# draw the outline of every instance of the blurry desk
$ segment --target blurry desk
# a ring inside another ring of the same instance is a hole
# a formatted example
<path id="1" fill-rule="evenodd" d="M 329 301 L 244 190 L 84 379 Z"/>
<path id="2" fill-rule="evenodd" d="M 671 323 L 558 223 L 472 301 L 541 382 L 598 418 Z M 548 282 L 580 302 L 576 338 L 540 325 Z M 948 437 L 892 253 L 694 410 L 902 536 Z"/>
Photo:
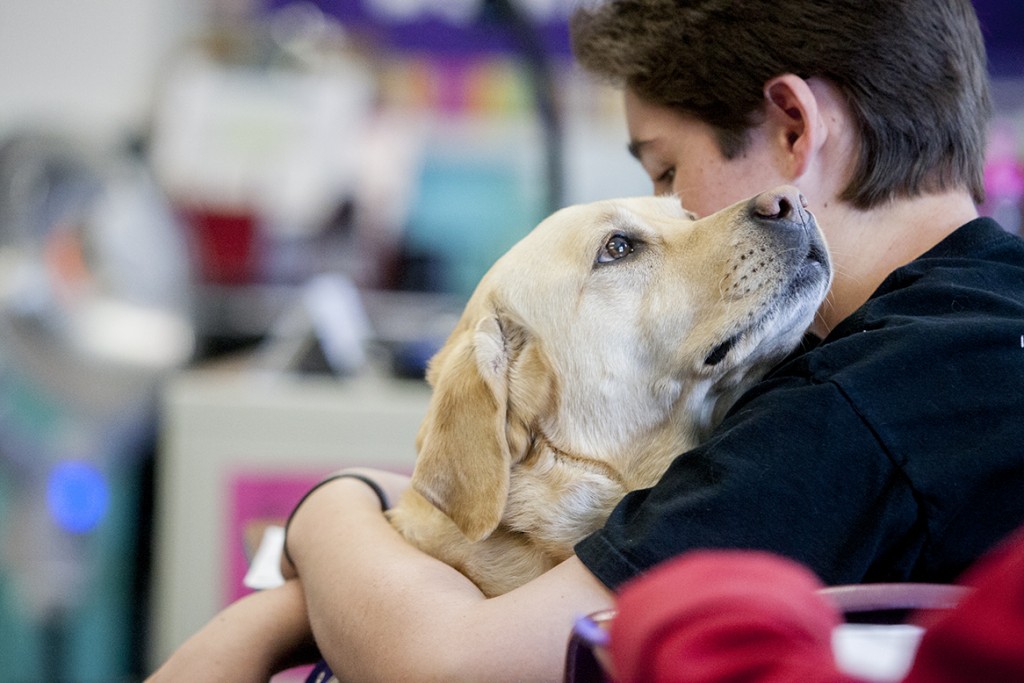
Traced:
<path id="1" fill-rule="evenodd" d="M 230 571 L 232 546 L 237 546 L 239 533 L 234 523 L 240 481 L 291 481 L 292 487 L 344 466 L 365 465 L 411 473 L 416 432 L 425 413 L 430 393 L 426 383 L 369 376 L 346 379 L 282 375 L 227 366 L 184 372 L 167 383 L 161 402 L 161 437 L 157 465 L 153 611 L 150 661 L 155 665 L 203 625 L 238 591 Z"/>

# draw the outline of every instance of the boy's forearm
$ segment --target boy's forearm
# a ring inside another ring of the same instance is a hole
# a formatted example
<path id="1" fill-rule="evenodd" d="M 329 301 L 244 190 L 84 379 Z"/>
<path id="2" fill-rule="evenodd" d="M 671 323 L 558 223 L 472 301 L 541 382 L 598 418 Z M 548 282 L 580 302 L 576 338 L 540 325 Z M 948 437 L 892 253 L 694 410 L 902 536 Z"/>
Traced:
<path id="1" fill-rule="evenodd" d="M 289 580 L 281 587 L 251 594 L 228 606 L 182 645 L 148 680 L 152 683 L 187 681 L 194 683 L 212 682 L 225 683 L 249 683 L 268 680 L 273 673 L 314 660 L 316 654 L 301 585 L 297 580 Z"/>
<path id="2" fill-rule="evenodd" d="M 290 526 L 288 544 L 304 586 L 308 616 L 318 645 L 340 680 L 403 680 L 403 662 L 417 660 L 416 672 L 421 677 L 440 664 L 433 659 L 442 652 L 418 651 L 423 642 L 420 626 L 425 606 L 432 601 L 432 595 L 419 594 L 419 584 L 434 586 L 449 583 L 453 593 L 435 616 L 444 620 L 459 601 L 483 600 L 478 591 L 458 573 L 411 548 L 386 521 L 372 491 L 356 479 L 342 479 L 332 482 L 305 501 Z M 420 575 L 419 581 L 409 580 L 413 574 Z"/>
<path id="3" fill-rule="evenodd" d="M 575 616 L 611 605 L 611 596 L 575 559 L 506 596 L 488 600 L 459 572 L 409 546 L 384 518 L 375 494 L 358 480 L 340 479 L 309 499 L 294 520 L 288 543 L 302 579 L 312 629 L 323 653 L 340 680 L 559 680 L 570 626 Z"/>

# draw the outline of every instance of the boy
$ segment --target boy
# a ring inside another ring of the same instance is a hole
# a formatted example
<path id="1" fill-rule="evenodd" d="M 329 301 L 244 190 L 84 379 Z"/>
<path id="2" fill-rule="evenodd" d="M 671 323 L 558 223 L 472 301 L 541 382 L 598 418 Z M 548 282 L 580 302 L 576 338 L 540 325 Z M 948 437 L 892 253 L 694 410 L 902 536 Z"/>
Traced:
<path id="1" fill-rule="evenodd" d="M 292 519 L 287 544 L 299 576 L 281 589 L 251 596 L 230 607 L 174 655 L 153 680 L 260 680 L 313 640 L 341 680 L 560 680 L 568 630 L 576 616 L 610 606 L 620 583 L 669 558 L 701 546 L 771 549 L 807 564 L 827 583 L 888 580 L 948 581 L 1024 519 L 1024 347 L 1024 244 L 976 214 L 989 105 L 983 43 L 968 0 L 694 0 L 615 0 L 576 12 L 573 25 L 575 55 L 586 68 L 624 87 L 631 149 L 651 176 L 656 192 L 675 192 L 687 208 L 701 215 L 780 184 L 797 185 L 828 236 L 837 276 L 812 330 L 817 338 L 740 401 L 708 443 L 678 459 L 657 487 L 628 495 L 604 528 L 577 546 L 577 555 L 520 589 L 487 601 L 459 573 L 409 547 L 386 523 L 375 491 L 354 477 L 335 478 L 306 499 Z M 407 481 L 392 474 L 365 471 L 393 501 Z"/>

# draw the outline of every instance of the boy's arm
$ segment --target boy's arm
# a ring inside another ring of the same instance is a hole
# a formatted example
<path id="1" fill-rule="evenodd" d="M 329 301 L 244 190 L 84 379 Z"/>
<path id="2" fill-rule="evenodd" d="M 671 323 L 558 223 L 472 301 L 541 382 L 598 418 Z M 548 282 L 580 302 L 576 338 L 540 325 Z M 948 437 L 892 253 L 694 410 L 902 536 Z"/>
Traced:
<path id="1" fill-rule="evenodd" d="M 320 649 L 340 680 L 435 680 L 440 681 L 561 680 L 569 632 L 576 617 L 611 606 L 614 596 L 574 557 L 525 586 L 497 598 L 487 599 L 461 573 L 410 546 L 384 519 L 376 493 L 359 479 L 341 478 L 324 485 L 300 506 L 289 527 L 288 547 L 302 581 L 310 623 Z M 382 482 L 387 491 L 391 482 Z"/>
<path id="2" fill-rule="evenodd" d="M 316 651 L 305 610 L 305 602 L 300 581 L 292 579 L 280 587 L 251 594 L 228 606 L 199 631 L 188 639 L 147 681 L 153 683 L 188 681 L 192 683 L 250 683 L 269 680 L 272 673 L 315 660 Z"/>

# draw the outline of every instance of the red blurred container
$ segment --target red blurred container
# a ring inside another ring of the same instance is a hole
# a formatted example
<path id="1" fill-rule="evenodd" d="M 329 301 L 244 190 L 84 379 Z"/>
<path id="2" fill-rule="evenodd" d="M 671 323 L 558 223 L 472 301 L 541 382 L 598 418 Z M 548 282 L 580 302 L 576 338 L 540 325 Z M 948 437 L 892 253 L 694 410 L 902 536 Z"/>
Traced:
<path id="1" fill-rule="evenodd" d="M 236 211 L 216 208 L 191 208 L 180 211 L 191 242 L 200 280 L 205 283 L 234 285 L 252 283 L 259 278 L 260 257 L 257 218 L 251 213 L 240 210 Z"/>

